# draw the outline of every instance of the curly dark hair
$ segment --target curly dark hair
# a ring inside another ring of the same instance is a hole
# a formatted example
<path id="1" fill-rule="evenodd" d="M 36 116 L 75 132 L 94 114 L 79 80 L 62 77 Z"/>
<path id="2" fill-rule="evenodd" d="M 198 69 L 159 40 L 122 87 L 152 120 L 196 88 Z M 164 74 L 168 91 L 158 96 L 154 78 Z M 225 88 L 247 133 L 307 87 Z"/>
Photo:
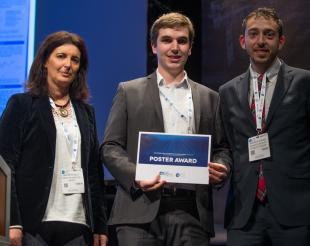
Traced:
<path id="1" fill-rule="evenodd" d="M 47 71 L 44 66 L 51 54 L 56 48 L 65 44 L 71 44 L 77 47 L 81 53 L 80 62 L 80 66 L 75 78 L 72 82 L 69 89 L 69 94 L 72 99 L 75 99 L 85 101 L 89 98 L 89 92 L 86 78 L 88 66 L 88 58 L 86 46 L 84 41 L 79 35 L 65 31 L 60 31 L 51 34 L 44 40 L 40 46 L 32 64 L 26 86 L 30 94 L 37 96 L 48 95 L 47 76 Z"/>
<path id="2" fill-rule="evenodd" d="M 244 19 L 242 23 L 242 31 L 243 35 L 245 33 L 246 25 L 248 20 L 253 17 L 257 18 L 258 17 L 262 17 L 266 19 L 270 19 L 276 22 L 278 26 L 279 37 L 283 35 L 283 23 L 276 12 L 273 8 L 263 7 L 260 8 L 258 8 L 248 14 Z"/>

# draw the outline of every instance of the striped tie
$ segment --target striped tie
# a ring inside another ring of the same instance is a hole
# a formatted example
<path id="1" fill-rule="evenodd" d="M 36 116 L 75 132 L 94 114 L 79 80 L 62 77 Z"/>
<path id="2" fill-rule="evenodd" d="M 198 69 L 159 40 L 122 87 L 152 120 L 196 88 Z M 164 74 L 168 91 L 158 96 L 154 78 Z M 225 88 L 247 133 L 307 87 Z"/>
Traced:
<path id="1" fill-rule="evenodd" d="M 256 195 L 256 197 L 259 201 L 264 202 L 266 198 L 267 193 L 265 179 L 263 173 L 263 169 L 262 164 L 260 161 L 259 168 L 259 177 Z M 265 115 L 265 107 L 264 105 L 262 116 L 262 126 L 261 133 L 265 132 L 266 128 Z M 255 110 L 255 106 L 254 95 L 253 96 L 250 108 L 251 109 L 254 121 L 255 123 L 256 121 Z M 258 90 L 260 94 L 262 82 L 263 78 L 263 74 L 260 74 L 257 80 L 258 86 Z"/>

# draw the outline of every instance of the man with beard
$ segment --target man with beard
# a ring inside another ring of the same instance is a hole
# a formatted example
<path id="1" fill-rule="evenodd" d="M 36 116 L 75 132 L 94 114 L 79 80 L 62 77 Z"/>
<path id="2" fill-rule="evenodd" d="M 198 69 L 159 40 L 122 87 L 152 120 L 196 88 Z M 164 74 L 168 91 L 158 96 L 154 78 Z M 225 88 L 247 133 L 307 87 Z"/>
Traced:
<path id="1" fill-rule="evenodd" d="M 228 229 L 228 246 L 264 246 L 268 243 L 274 246 L 283 246 L 294 245 L 303 246 L 310 245 L 310 154 L 310 71 L 290 67 L 277 57 L 285 42 L 282 22 L 275 11 L 269 8 L 258 8 L 249 14 L 243 21 L 243 33 L 240 37 L 240 44 L 250 57 L 250 68 L 243 74 L 228 82 L 220 88 L 220 110 L 226 134 L 232 150 L 233 158 L 231 185 L 226 210 L 225 225 Z"/>

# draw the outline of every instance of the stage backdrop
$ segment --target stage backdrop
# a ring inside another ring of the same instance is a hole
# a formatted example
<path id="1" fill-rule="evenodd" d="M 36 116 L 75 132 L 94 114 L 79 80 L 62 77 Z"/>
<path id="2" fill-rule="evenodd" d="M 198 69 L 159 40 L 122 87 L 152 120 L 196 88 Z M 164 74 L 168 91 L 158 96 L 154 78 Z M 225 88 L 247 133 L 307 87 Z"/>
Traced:
<path id="1" fill-rule="evenodd" d="M 306 69 L 310 69 L 309 59 L 310 55 L 309 43 L 310 39 L 310 18 L 308 12 L 310 8 L 310 1 L 306 0 L 297 0 L 293 1 L 285 0 L 263 0 L 259 1 L 253 0 L 211 0 L 209 1 L 202 1 L 202 51 L 202 79 L 204 83 L 212 88 L 217 89 L 222 84 L 245 71 L 249 64 L 249 60 L 244 50 L 242 50 L 239 44 L 239 37 L 241 33 L 241 24 L 243 19 L 248 13 L 256 8 L 264 6 L 275 8 L 284 23 L 284 34 L 286 37 L 286 43 L 279 56 L 289 65 L 300 67 Z"/>

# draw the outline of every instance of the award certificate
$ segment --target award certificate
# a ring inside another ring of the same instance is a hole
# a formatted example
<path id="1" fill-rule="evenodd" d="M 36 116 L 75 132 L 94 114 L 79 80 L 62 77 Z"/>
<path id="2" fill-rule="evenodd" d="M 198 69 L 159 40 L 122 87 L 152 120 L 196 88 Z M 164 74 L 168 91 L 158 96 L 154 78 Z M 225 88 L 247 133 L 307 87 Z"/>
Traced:
<path id="1" fill-rule="evenodd" d="M 202 184 L 209 184 L 209 179 L 208 164 L 210 160 L 211 139 L 211 135 L 189 134 L 175 134 L 151 132 L 140 132 L 137 153 L 136 175 L 134 179 L 139 180 L 153 179 L 159 173 L 162 179 L 168 182 L 177 183 Z"/>

